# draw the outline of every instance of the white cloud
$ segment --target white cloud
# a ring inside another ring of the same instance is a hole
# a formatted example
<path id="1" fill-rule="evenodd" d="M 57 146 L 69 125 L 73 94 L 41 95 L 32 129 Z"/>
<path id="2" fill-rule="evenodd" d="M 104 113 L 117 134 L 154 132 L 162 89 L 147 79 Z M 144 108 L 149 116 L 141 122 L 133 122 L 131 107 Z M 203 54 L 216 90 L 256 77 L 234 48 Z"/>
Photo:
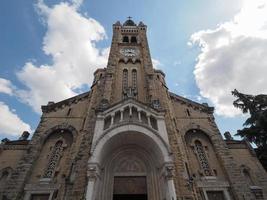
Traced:
<path id="1" fill-rule="evenodd" d="M 198 95 L 196 97 L 197 101 L 200 101 L 198 102 L 202 101 L 202 97 Z"/>
<path id="2" fill-rule="evenodd" d="M 152 58 L 152 63 L 154 68 L 158 69 L 162 67 L 162 64 L 159 60 Z"/>
<path id="3" fill-rule="evenodd" d="M 78 8 L 82 5 L 83 1 L 84 0 L 72 0 L 70 1 L 73 3 L 73 7 L 74 5 L 77 9 Z"/>
<path id="4" fill-rule="evenodd" d="M 106 38 L 105 30 L 100 23 L 93 19 L 85 16 L 79 13 L 78 9 L 82 2 L 82 0 L 72 0 L 72 3 L 63 2 L 52 7 L 48 7 L 43 1 L 39 1 L 37 5 L 38 12 L 41 16 L 44 22 L 47 27 L 47 31 L 43 40 L 43 49 L 46 55 L 52 56 L 52 65 L 45 64 L 38 66 L 31 62 L 26 63 L 21 70 L 17 73 L 17 77 L 24 83 L 27 89 L 18 91 L 19 97 L 33 108 L 36 112 L 40 112 L 40 106 L 45 104 L 49 101 L 58 101 L 76 95 L 76 91 L 85 86 L 90 86 L 93 80 L 93 73 L 97 68 L 106 66 L 109 49 L 99 49 L 95 46 L 97 42 Z"/>
<path id="5" fill-rule="evenodd" d="M 4 94 L 12 95 L 13 93 L 13 87 L 12 83 L 8 80 L 3 78 L 0 78 L 0 93 L 6 93 Z"/>
<path id="6" fill-rule="evenodd" d="M 31 132 L 31 129 L 29 125 L 21 120 L 15 112 L 10 110 L 10 109 L 5 103 L 1 102 L 0 103 L 0 114 L 1 112 L 0 119 L 0 134 L 7 135 L 18 136 L 19 134 L 20 136 L 23 131 L 27 131 Z"/>
<path id="7" fill-rule="evenodd" d="M 173 65 L 176 66 L 181 65 L 182 62 L 179 60 L 178 61 L 174 61 Z"/>
<path id="8" fill-rule="evenodd" d="M 198 57 L 194 72 L 196 81 L 202 96 L 208 98 L 215 105 L 217 114 L 227 116 L 234 116 L 240 114 L 240 111 L 234 108 L 232 104 L 234 98 L 231 93 L 235 88 L 242 92 L 252 94 L 267 93 L 267 78 L 266 80 L 267 69 L 267 0 L 257 0 L 253 1 L 247 0 L 238 14 L 231 21 L 218 25 L 217 29 L 199 31 L 191 36 L 191 43 L 199 45 L 201 51 Z"/>

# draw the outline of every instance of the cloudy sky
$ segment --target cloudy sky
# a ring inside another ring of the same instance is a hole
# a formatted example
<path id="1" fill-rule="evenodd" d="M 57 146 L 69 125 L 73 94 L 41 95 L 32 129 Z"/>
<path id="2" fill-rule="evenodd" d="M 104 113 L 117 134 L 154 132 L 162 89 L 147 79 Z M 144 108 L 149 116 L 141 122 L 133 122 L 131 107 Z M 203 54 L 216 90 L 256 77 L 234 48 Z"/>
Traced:
<path id="1" fill-rule="evenodd" d="M 47 0 L 31 1 L 3 0 L 0 4 L 0 120 L 0 138 L 8 137 L 15 140 L 25 129 L 33 133 L 38 123 L 41 113 L 40 107 L 50 101 L 59 101 L 89 90 L 93 77 L 93 71 L 106 65 L 112 34 L 112 24 L 119 20 L 123 23 L 129 15 L 137 22 L 142 21 L 148 26 L 148 38 L 154 66 L 163 70 L 166 74 L 166 80 L 170 91 L 198 102 L 206 102 L 215 107 L 216 120 L 221 132 L 229 130 L 234 134 L 236 130 L 242 128 L 242 124 L 245 118 L 232 106 L 233 98 L 230 92 L 236 88 L 242 92 L 254 94 L 267 93 L 267 30 L 267 0 L 186 0 L 148 0 L 144 1 L 130 0 L 114 0 L 110 1 L 98 0 Z"/>

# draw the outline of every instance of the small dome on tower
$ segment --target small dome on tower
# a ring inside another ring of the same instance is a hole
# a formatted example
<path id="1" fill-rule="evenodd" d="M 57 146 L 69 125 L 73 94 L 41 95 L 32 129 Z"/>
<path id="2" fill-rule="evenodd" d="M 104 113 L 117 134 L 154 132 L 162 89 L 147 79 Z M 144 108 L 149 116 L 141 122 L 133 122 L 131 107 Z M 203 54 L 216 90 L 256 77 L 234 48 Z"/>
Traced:
<path id="1" fill-rule="evenodd" d="M 128 17 L 128 20 L 125 21 L 123 25 L 124 26 L 136 26 L 136 25 L 132 19 L 130 18 L 132 17 Z"/>
<path id="2" fill-rule="evenodd" d="M 118 21 L 113 25 L 117 26 L 121 26 L 121 25 L 120 21 Z"/>
<path id="3" fill-rule="evenodd" d="M 145 27 L 145 24 L 141 21 L 138 26 L 143 27 Z"/>

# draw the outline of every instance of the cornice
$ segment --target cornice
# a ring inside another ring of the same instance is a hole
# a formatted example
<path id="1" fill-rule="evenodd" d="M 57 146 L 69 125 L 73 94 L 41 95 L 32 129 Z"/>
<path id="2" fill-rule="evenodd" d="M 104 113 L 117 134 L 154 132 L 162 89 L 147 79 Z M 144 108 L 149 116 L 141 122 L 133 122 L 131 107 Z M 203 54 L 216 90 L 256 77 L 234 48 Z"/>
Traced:
<path id="1" fill-rule="evenodd" d="M 76 103 L 78 103 L 78 102 L 87 98 L 90 97 L 90 91 L 88 92 L 86 92 L 70 98 L 56 103 L 51 103 L 47 105 L 44 105 L 40 108 L 42 108 L 42 112 L 44 113 L 48 113 L 54 111 L 59 108 L 63 108 L 62 107 Z"/>
<path id="2" fill-rule="evenodd" d="M 213 114 L 214 110 L 214 107 L 211 107 L 207 105 L 203 104 L 201 104 L 197 102 L 191 100 L 180 96 L 174 93 L 170 92 L 169 93 L 171 98 L 181 103 L 181 104 L 185 104 L 192 107 L 197 110 L 199 110 L 206 113 L 211 114 Z"/>

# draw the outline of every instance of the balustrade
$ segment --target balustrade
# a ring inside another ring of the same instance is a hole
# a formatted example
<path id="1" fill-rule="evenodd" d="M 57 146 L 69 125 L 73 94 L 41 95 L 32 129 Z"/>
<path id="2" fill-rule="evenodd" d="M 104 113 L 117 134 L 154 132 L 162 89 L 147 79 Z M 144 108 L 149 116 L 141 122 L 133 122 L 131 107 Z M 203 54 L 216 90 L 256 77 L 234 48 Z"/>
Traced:
<path id="1" fill-rule="evenodd" d="M 104 122 L 104 130 L 108 129 L 117 124 L 127 122 L 135 122 L 145 124 L 150 127 L 156 130 L 158 130 L 157 121 L 157 119 L 153 116 L 145 111 L 138 108 L 134 106 L 128 106 L 126 107 L 122 108 L 124 109 L 117 110 L 105 117 Z"/>

